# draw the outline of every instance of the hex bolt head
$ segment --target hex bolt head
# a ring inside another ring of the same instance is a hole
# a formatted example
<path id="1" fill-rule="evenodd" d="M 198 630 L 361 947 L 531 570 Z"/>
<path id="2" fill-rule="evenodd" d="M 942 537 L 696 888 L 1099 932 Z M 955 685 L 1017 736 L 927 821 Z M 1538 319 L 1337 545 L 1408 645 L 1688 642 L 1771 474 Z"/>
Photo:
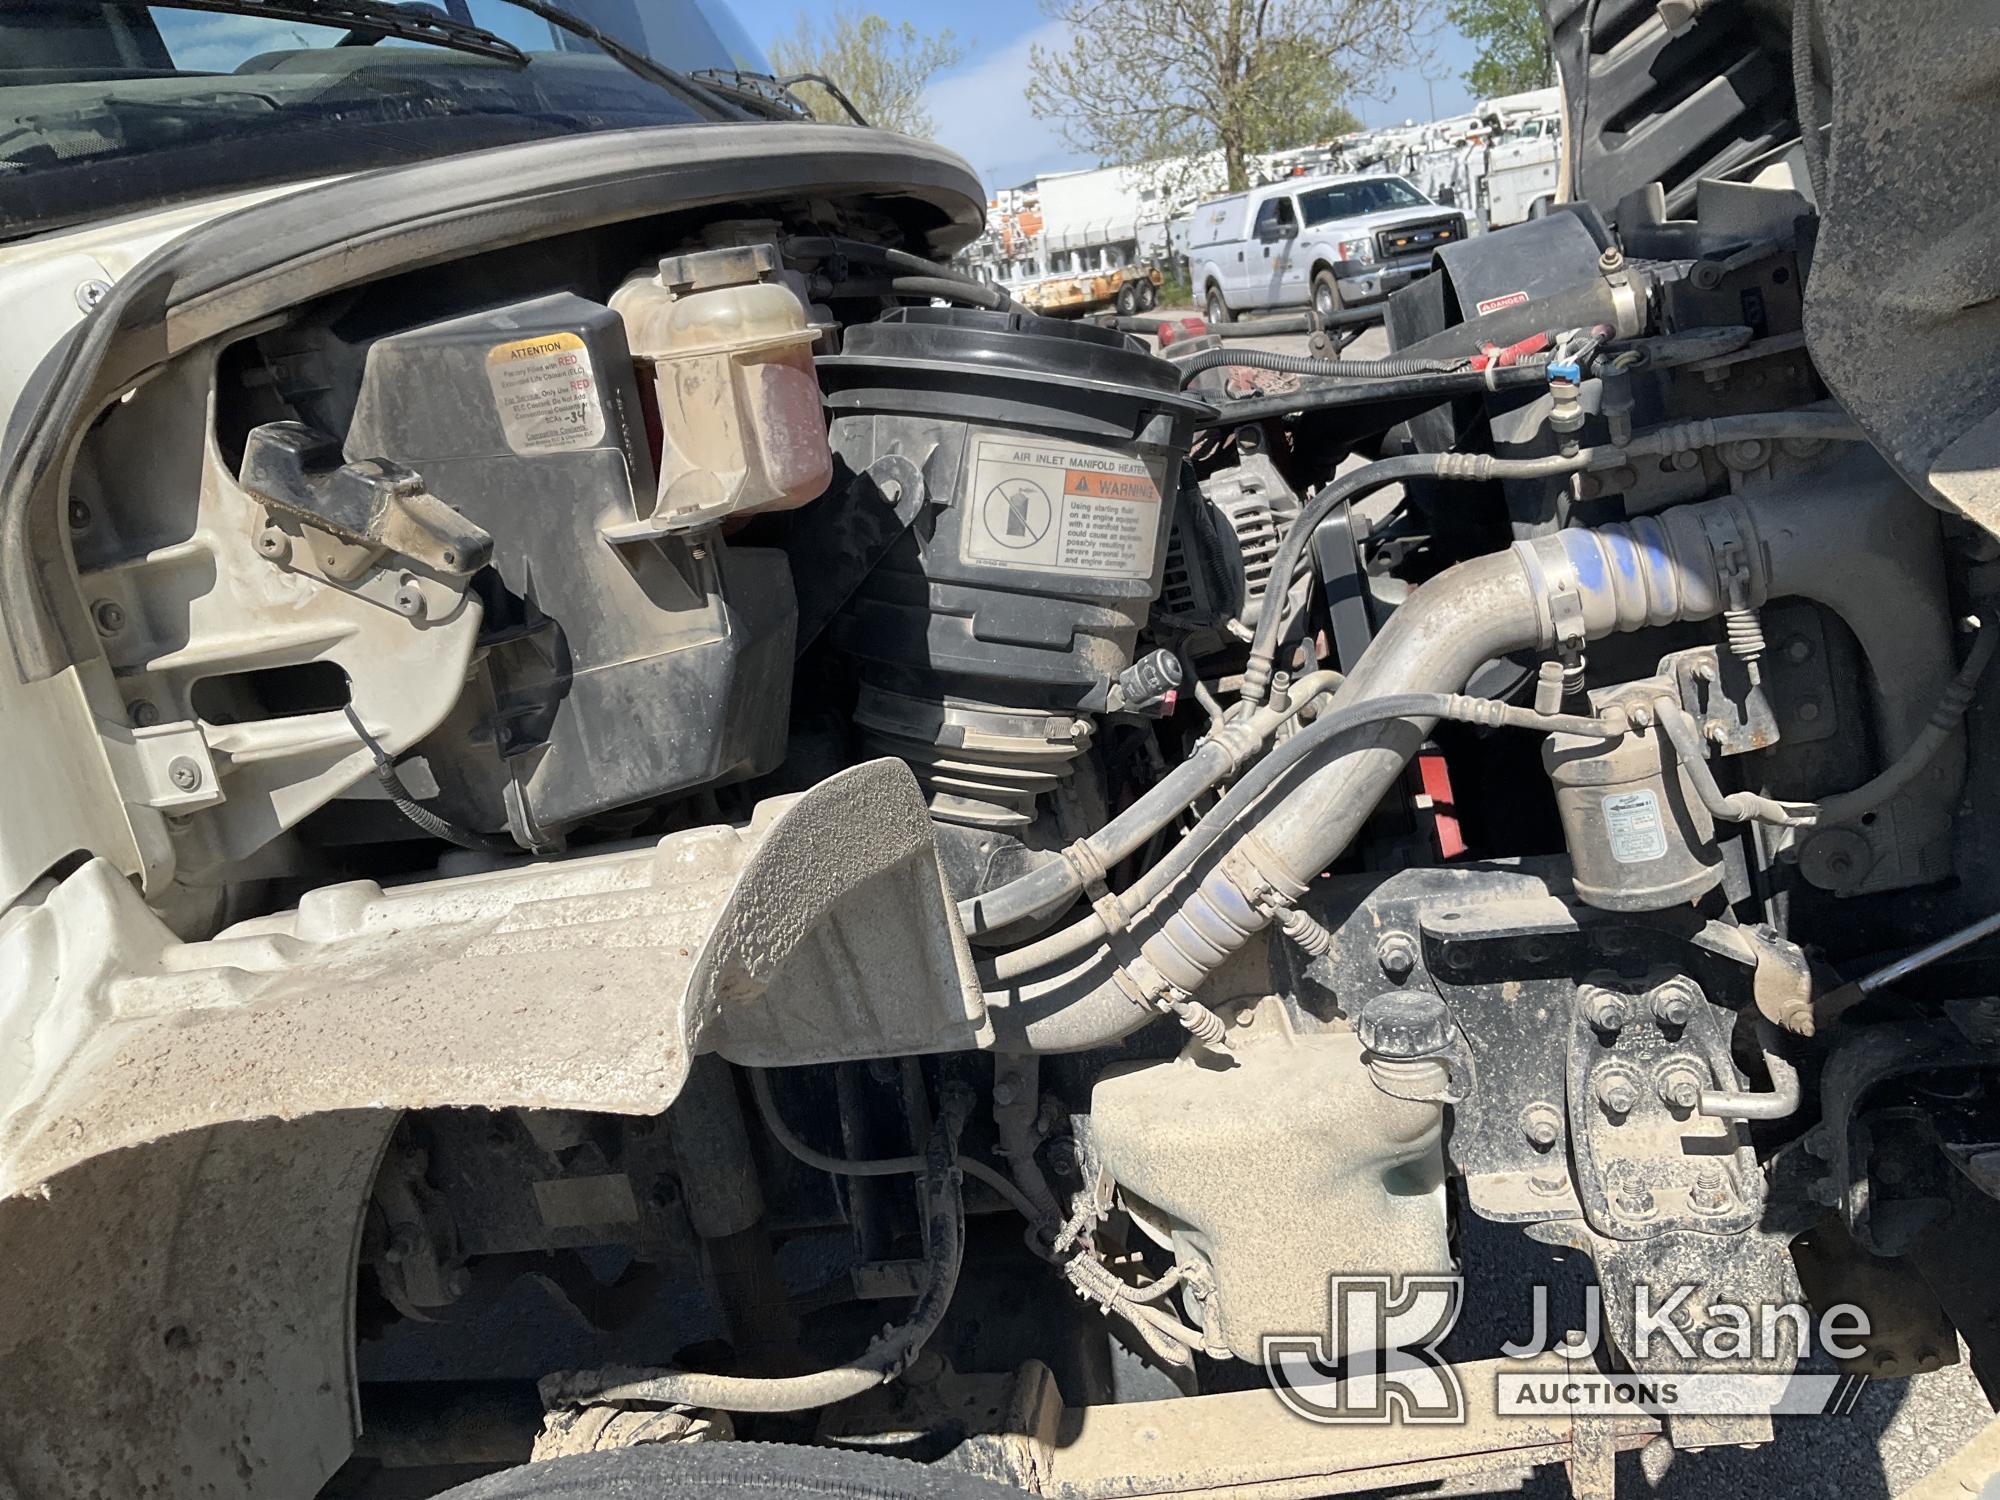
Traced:
<path id="1" fill-rule="evenodd" d="M 1443 1000 L 1428 992 L 1404 990 L 1384 993 L 1368 1001 L 1356 1018 L 1356 1034 L 1367 1052 L 1389 1059 L 1413 1059 L 1431 1056 L 1446 1049 L 1450 1034 L 1450 1016 Z"/>
<path id="2" fill-rule="evenodd" d="M 1556 1107 L 1544 1101 L 1535 1101 L 1523 1110 L 1520 1123 L 1524 1138 L 1538 1151 L 1549 1151 L 1560 1140 L 1562 1132 L 1562 1114 Z"/>
<path id="3" fill-rule="evenodd" d="M 1379 966 L 1388 977 L 1399 980 L 1406 978 L 1414 971 L 1418 956 L 1417 944 L 1410 934 L 1400 931 L 1391 931 L 1382 935 L 1377 944 L 1376 953 Z"/>
<path id="4" fill-rule="evenodd" d="M 1595 1080 L 1595 1091 L 1598 1102 L 1609 1116 L 1620 1119 L 1630 1114 L 1640 1099 L 1640 1081 L 1629 1071 L 1623 1068 L 1614 1067 L 1602 1070 Z"/>
<path id="5" fill-rule="evenodd" d="M 1705 1003 L 1702 993 L 1692 980 L 1678 976 L 1663 982 L 1650 993 L 1650 1007 L 1655 1020 L 1663 1026 L 1677 1030 L 1686 1027 L 1695 1016 L 1697 1004 Z"/>
<path id="6" fill-rule="evenodd" d="M 203 777 L 201 768 L 196 761 L 188 757 L 175 757 L 168 766 L 168 779 L 174 787 L 183 792 L 194 792 L 202 785 Z"/>
<path id="7" fill-rule="evenodd" d="M 1669 1057 L 1654 1070 L 1653 1079 L 1655 1092 L 1662 1101 L 1677 1111 L 1692 1111 L 1698 1105 L 1701 1092 L 1707 1081 L 1706 1075 L 1694 1061 L 1685 1057 Z"/>
<path id="8" fill-rule="evenodd" d="M 116 602 L 111 600 L 98 600 L 92 607 L 92 616 L 97 629 L 102 634 L 108 636 L 117 634 L 124 629 L 126 622 L 125 610 Z"/>
<path id="9" fill-rule="evenodd" d="M 1617 1035 L 1632 1020 L 1632 999 L 1621 992 L 1595 983 L 1586 983 L 1579 987 L 1578 1000 L 1585 1018 L 1594 1029 L 1605 1035 Z"/>

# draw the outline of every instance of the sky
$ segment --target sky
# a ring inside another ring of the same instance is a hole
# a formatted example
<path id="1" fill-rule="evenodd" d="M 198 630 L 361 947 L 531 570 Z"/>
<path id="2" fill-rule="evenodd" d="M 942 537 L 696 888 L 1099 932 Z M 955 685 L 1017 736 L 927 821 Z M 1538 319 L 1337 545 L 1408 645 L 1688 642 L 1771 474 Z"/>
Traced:
<path id="1" fill-rule="evenodd" d="M 927 100 L 941 143 L 963 155 L 976 169 L 989 190 L 1024 182 L 1042 173 L 1099 165 L 1096 158 L 1066 148 L 1053 122 L 1034 119 L 1024 104 L 1031 44 L 1059 45 L 1067 29 L 1049 21 L 1032 0 L 1002 6 L 955 0 L 854 0 L 852 8 L 874 10 L 894 23 L 907 19 L 924 31 L 953 30 L 969 55 L 959 68 L 934 80 Z M 1364 125 L 1376 126 L 1434 117 L 1429 98 L 1435 97 L 1435 115 L 1466 111 L 1473 102 L 1461 79 L 1474 54 L 1465 39 L 1446 29 L 1432 39 L 1430 60 L 1420 73 L 1414 66 L 1383 78 L 1375 96 L 1348 101 Z M 753 40 L 767 47 L 775 37 L 792 32 L 800 15 L 826 16 L 835 8 L 832 0 L 728 0 Z"/>

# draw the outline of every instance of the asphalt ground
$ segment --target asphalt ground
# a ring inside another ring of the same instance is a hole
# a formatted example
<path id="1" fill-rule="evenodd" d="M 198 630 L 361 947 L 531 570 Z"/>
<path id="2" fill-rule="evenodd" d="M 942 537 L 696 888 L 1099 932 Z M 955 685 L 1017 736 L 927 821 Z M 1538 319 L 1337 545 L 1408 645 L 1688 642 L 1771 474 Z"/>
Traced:
<path id="1" fill-rule="evenodd" d="M 1619 1460 L 1619 1494 L 1674 1500 L 1732 1500 L 1739 1496 L 1797 1496 L 1820 1500 L 1888 1500 L 1930 1473 L 1995 1418 L 1960 1346 L 1956 1363 L 1911 1378 L 1871 1380 L 1853 1409 L 1842 1416 L 1779 1418 L 1774 1442 L 1761 1448 L 1675 1451 L 1662 1440 Z M 1549 1249 L 1502 1225 L 1463 1225 L 1465 1269 L 1473 1299 L 1484 1289 L 1496 1298 L 1516 1295 L 1526 1307 L 1526 1287 L 1539 1280 L 1576 1300 L 1590 1276 L 1579 1256 L 1557 1263 Z M 1470 1309 L 1454 1357 L 1479 1358 L 1497 1353 L 1497 1343 L 1520 1332 L 1500 1326 L 1493 1312 Z M 1427 1491 L 1432 1494 L 1518 1494 L 1540 1500 L 1561 1500 L 1570 1493 L 1562 1474 L 1545 1470 L 1509 1490 L 1483 1485 Z M 1385 332 L 1376 324 L 1342 352 L 1345 358 L 1364 359 L 1389 353 Z M 1304 334 L 1249 338 L 1243 345 L 1292 354 L 1309 353 Z M 1164 319 L 1195 315 L 1192 308 L 1162 308 L 1154 315 Z"/>

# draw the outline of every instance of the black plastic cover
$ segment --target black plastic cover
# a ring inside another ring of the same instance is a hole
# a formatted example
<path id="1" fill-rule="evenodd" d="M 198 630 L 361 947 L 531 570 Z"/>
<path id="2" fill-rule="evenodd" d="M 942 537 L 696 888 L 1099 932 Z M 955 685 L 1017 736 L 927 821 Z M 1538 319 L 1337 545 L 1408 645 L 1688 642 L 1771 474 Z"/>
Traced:
<path id="1" fill-rule="evenodd" d="M 639 517 L 634 495 L 649 493 L 655 481 L 622 319 L 603 306 L 561 293 L 413 329 L 373 343 L 345 448 L 350 459 L 384 455 L 421 473 L 429 490 L 493 536 L 484 668 L 449 721 L 422 746 L 454 818 L 489 831 L 508 824 L 525 843 L 541 844 L 578 819 L 684 790 L 768 771 L 783 758 L 796 608 L 783 552 L 729 548 L 714 535 L 612 546 L 601 530 Z"/>

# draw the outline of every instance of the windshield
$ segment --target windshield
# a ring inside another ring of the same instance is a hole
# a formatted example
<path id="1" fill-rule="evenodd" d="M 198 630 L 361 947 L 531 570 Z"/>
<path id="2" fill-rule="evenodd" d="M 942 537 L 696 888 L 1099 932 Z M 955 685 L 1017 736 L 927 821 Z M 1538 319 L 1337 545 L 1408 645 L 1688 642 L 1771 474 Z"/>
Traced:
<path id="1" fill-rule="evenodd" d="M 107 0 L 0 0 L 0 240 L 214 194 L 388 166 L 549 136 L 715 119 L 721 112 L 705 98 L 642 78 L 582 39 L 505 0 L 411 0 L 401 9 L 484 28 L 528 55 L 526 65 L 437 44 L 296 21 Z M 560 0 L 565 10 L 671 69 L 769 69 L 720 0 Z"/>
<path id="2" fill-rule="evenodd" d="M 1388 210 L 1429 207 L 1429 200 L 1402 178 L 1384 177 L 1339 183 L 1299 193 L 1299 201 L 1305 224 L 1310 225 L 1351 219 Z"/>

